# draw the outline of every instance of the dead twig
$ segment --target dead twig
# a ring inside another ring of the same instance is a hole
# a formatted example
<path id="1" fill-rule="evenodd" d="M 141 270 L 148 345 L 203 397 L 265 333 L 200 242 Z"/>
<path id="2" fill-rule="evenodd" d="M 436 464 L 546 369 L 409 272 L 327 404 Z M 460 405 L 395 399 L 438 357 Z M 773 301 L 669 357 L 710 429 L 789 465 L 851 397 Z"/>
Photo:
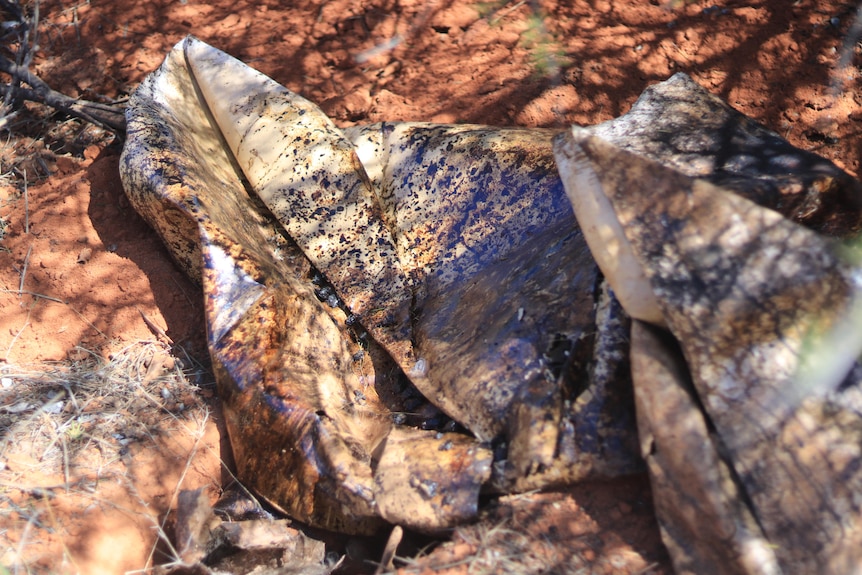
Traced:
<path id="1" fill-rule="evenodd" d="M 28 188 L 27 173 L 25 168 L 23 171 L 23 187 L 24 185 L 23 194 L 24 199 L 25 219 L 25 223 L 24 227 L 25 235 L 29 235 L 29 197 Z"/>
<path id="2" fill-rule="evenodd" d="M 401 526 L 395 525 L 392 530 L 386 544 L 379 564 L 374 575 L 383 575 L 383 573 L 394 570 L 394 561 L 397 549 L 403 537 L 403 530 Z"/>
<path id="3" fill-rule="evenodd" d="M 175 345 L 174 344 L 173 340 L 169 337 L 165 331 L 157 325 L 139 308 L 137 308 L 143 320 L 149 329 L 161 340 L 171 346 Z"/>
<path id="4" fill-rule="evenodd" d="M 21 296 L 24 290 L 24 286 L 26 277 L 27 270 L 29 265 L 29 261 L 32 251 L 32 245 L 29 245 L 27 253 L 24 259 L 23 266 L 20 275 L 19 289 L 18 292 L 19 297 Z"/>
<path id="5" fill-rule="evenodd" d="M 15 80 L 27 84 L 31 88 L 13 88 L 23 99 L 43 104 L 74 117 L 79 118 L 113 131 L 119 134 L 124 134 L 126 128 L 124 108 L 116 105 L 107 104 L 72 98 L 54 90 L 46 83 L 24 67 L 16 64 L 7 58 L 0 56 L 0 71 L 7 73 Z"/>
<path id="6" fill-rule="evenodd" d="M 43 512 L 40 511 L 36 511 L 30 515 L 24 529 L 16 550 L 16 554 L 19 559 L 24 557 L 24 548 L 29 539 L 30 532 L 32 529 L 33 525 L 37 523 L 39 515 Z M 20 566 L 16 563 L 13 572 L 17 575 L 20 571 Z"/>
<path id="7" fill-rule="evenodd" d="M 169 501 L 169 508 L 174 508 L 177 503 L 179 494 L 181 490 L 186 477 L 205 437 L 205 428 L 209 415 L 208 411 L 204 409 L 203 416 L 203 420 L 198 422 L 199 425 L 194 444 L 187 456 L 185 466 L 174 488 Z M 158 539 L 163 541 L 176 558 L 180 557 L 171 540 L 166 534 L 167 524 L 169 517 L 166 513 L 161 522 L 155 525 L 157 531 Z M 145 567 L 149 568 L 152 564 L 157 547 L 157 542 L 154 542 L 150 550 Z"/>
<path id="8" fill-rule="evenodd" d="M 0 486 L 9 489 L 13 489 L 40 499 L 51 499 L 56 497 L 55 491 L 62 490 L 68 493 L 70 489 L 75 487 L 85 482 L 86 478 L 80 478 L 72 482 L 66 481 L 62 483 L 42 486 L 37 486 L 25 485 L 18 483 L 6 481 L 0 481 Z"/>
<path id="9" fill-rule="evenodd" d="M 14 60 L 0 55 L 0 71 L 9 75 L 11 79 L 5 86 L 5 110 L 17 110 L 25 100 L 43 104 L 68 115 L 108 129 L 120 135 L 124 134 L 126 130 L 124 108 L 115 104 L 107 104 L 69 97 L 52 89 L 48 84 L 30 71 L 30 66 L 38 46 L 39 1 L 34 3 L 32 15 L 28 18 L 17 1 L 0 0 L 0 9 L 11 18 L 18 36 L 18 47 Z"/>
<path id="10" fill-rule="evenodd" d="M 21 295 L 29 295 L 33 297 L 38 299 L 42 299 L 66 305 L 69 303 L 64 300 L 54 297 L 27 290 L 18 290 L 0 289 L 0 293 L 12 294 Z"/>

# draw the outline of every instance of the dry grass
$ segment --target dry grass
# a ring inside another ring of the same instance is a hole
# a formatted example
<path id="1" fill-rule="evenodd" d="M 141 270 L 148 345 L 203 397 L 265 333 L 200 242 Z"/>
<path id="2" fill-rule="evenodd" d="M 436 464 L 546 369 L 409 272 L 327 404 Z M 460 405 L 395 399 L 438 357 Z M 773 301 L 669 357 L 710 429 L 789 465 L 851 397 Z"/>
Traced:
<path id="1" fill-rule="evenodd" d="M 526 530 L 516 528 L 509 519 L 497 520 L 487 518 L 478 523 L 456 529 L 451 542 L 444 545 L 450 549 L 452 553 L 442 554 L 438 553 L 436 561 L 430 562 L 421 553 L 415 558 L 398 557 L 398 561 L 404 565 L 407 572 L 431 570 L 435 572 L 452 570 L 460 573 L 465 572 L 471 575 L 488 575 L 498 573 L 575 573 L 573 560 L 550 542 L 541 540 L 527 534 Z M 561 572 L 560 567 L 565 558 L 570 563 Z"/>
<path id="2" fill-rule="evenodd" d="M 55 471 L 74 462 L 78 455 L 97 445 L 103 454 L 119 457 L 130 442 L 151 438 L 184 411 L 202 407 L 198 390 L 189 378 L 200 379 L 204 371 L 189 360 L 176 360 L 167 344 L 156 341 L 141 341 L 128 346 L 106 360 L 86 349 L 78 348 L 79 361 L 50 364 L 0 365 L 0 466 L 10 448 L 20 449 L 28 445 L 30 454 L 44 464 L 44 472 Z M 191 371 L 185 370 L 186 361 Z"/>
<path id="3" fill-rule="evenodd" d="M 143 569 L 173 558 L 163 512 L 175 506 L 177 496 L 201 446 L 210 411 L 202 395 L 213 395 L 201 382 L 212 380 L 205 369 L 165 338 L 135 342 L 106 359 L 90 349 L 78 348 L 69 353 L 71 361 L 17 365 L 6 361 L 20 331 L 5 350 L 0 350 L 0 573 L 82 572 L 74 557 L 80 557 L 81 538 L 94 538 L 92 530 L 81 533 L 81 509 L 99 508 L 102 517 L 121 516 L 155 540 Z M 85 148 L 94 144 L 105 145 L 115 139 L 109 131 L 78 119 L 62 117 L 49 107 L 21 100 L 14 90 L 6 90 L 0 102 L 0 207 L 24 201 L 23 233 L 28 233 L 28 185 L 52 176 L 59 155 L 82 156 Z M 38 31 L 47 23 L 39 20 L 39 1 L 3 3 L 20 11 L 18 26 L 0 36 L 4 58 L 10 55 L 26 69 L 39 45 Z M 141 488 L 145 468 L 165 477 L 162 494 Z M 143 467 L 141 459 L 150 461 L 162 456 L 166 468 Z M 7 87 L 18 82 L 4 73 L 0 81 Z M 156 545 L 159 541 L 169 557 L 157 557 Z M 18 291 L 22 293 L 27 267 L 25 260 Z M 0 250 L 7 222 L 0 218 Z M 45 39 L 50 42 L 51 26 Z"/>
<path id="4" fill-rule="evenodd" d="M 199 449 L 209 414 L 199 383 L 207 372 L 188 358 L 177 359 L 168 345 L 157 341 L 140 341 L 130 345 L 106 360 L 82 348 L 82 360 L 57 364 L 16 365 L 0 364 L 0 536 L 10 543 L 0 561 L 11 574 L 37 572 L 39 542 L 66 528 L 59 524 L 51 502 L 61 496 L 77 496 L 141 519 L 141 511 L 151 504 L 140 492 L 127 471 L 131 452 L 140 449 L 164 449 L 165 439 L 185 438 L 188 447 L 182 454 L 186 461 L 177 464 L 181 471 L 169 501 L 160 502 L 166 509 L 174 506 L 186 473 Z M 121 483 L 129 497 L 125 503 L 101 499 L 100 486 L 105 482 Z M 148 512 L 144 518 L 158 538 L 167 543 L 164 520 Z M 65 563 L 74 565 L 71 552 L 62 544 Z M 154 544 L 147 566 L 152 565 L 156 548 Z"/>
<path id="5" fill-rule="evenodd" d="M 483 523 L 459 531 L 458 537 L 476 549 L 475 555 L 466 560 L 468 565 L 467 573 L 478 575 L 496 573 L 512 573 L 519 572 L 542 573 L 551 571 L 561 560 L 560 551 L 551 544 L 528 536 L 523 530 L 515 529 L 507 521 L 490 526 Z"/>

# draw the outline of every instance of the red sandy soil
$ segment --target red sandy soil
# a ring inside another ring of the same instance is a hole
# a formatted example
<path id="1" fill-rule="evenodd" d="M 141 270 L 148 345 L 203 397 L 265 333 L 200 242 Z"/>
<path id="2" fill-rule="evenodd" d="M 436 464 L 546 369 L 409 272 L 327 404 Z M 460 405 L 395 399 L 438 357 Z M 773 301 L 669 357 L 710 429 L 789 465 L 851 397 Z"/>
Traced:
<path id="1" fill-rule="evenodd" d="M 644 88 L 681 70 L 744 113 L 764 123 L 801 148 L 817 152 L 857 175 L 862 157 L 862 101 L 859 38 L 847 40 L 857 2 L 826 0 L 664 3 L 659 0 L 585 0 L 471 4 L 463 1 L 369 0 L 296 1 L 94 0 L 78 3 L 43 0 L 35 72 L 59 92 L 94 100 L 122 99 L 159 64 L 172 45 L 190 33 L 239 58 L 317 103 L 341 125 L 400 120 L 553 127 L 597 123 L 624 114 Z M 206 363 L 201 292 L 176 269 L 156 238 L 125 201 L 117 170 L 120 142 L 94 127 L 50 117 L 40 124 L 22 120 L 3 136 L 0 171 L 18 170 L 0 189 L 0 216 L 7 225 L 0 250 L 0 367 L 45 362 L 75 362 L 94 352 L 106 358 L 134 342 L 169 338 L 191 357 Z M 201 441 L 162 439 L 109 468 L 125 481 L 104 482 L 89 496 L 62 492 L 51 498 L 31 497 L 10 487 L 61 484 L 69 478 L 38 474 L 34 455 L 6 444 L 0 452 L 0 549 L 10 547 L 0 564 L 40 572 L 118 573 L 151 567 L 155 524 L 175 503 L 176 490 L 206 486 L 216 496 L 222 480 L 215 418 L 209 418 Z M 571 492 L 505 500 L 494 512 L 505 525 L 573 551 L 557 562 L 557 569 L 595 573 L 670 572 L 650 511 L 648 482 L 636 478 L 608 484 L 576 487 Z M 489 551 L 476 534 L 465 529 L 423 564 L 449 565 Z M 41 511 L 42 522 L 34 522 L 8 508 L 9 502 Z M 193 454 L 190 473 L 182 473 Z"/>

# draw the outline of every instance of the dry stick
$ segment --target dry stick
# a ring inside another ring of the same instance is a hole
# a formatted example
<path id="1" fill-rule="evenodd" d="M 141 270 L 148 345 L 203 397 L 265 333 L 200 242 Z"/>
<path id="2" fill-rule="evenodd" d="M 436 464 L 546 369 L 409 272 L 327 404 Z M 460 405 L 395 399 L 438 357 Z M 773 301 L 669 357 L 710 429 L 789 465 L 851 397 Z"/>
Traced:
<path id="1" fill-rule="evenodd" d="M 122 108 L 115 106 L 71 98 L 53 90 L 43 81 L 28 70 L 38 47 L 39 0 L 35 2 L 33 17 L 29 21 L 25 18 L 18 2 L 11 2 L 7 0 L 0 0 L 0 8 L 12 15 L 14 20 L 20 23 L 24 31 L 16 57 L 16 62 L 0 56 L 0 71 L 4 71 L 12 77 L 12 81 L 6 86 L 6 100 L 11 103 L 18 97 L 47 105 L 70 115 L 109 129 L 120 135 L 125 134 L 125 116 Z M 75 20 L 76 34 L 80 44 L 80 31 L 77 24 L 77 12 L 75 8 L 73 16 Z M 32 89 L 21 88 L 21 82 L 30 85 Z M 33 48 L 30 47 L 31 32 Z"/>
<path id="2" fill-rule="evenodd" d="M 176 278 L 172 276 L 172 280 L 184 296 L 188 303 L 191 309 L 194 309 L 195 304 L 194 304 L 189 296 L 186 291 Z"/>
<path id="3" fill-rule="evenodd" d="M 490 26 L 494 26 L 507 15 L 516 10 L 526 3 L 526 0 L 521 0 L 510 7 L 504 10 L 502 8 L 498 11 L 494 11 L 494 12 L 488 22 Z"/>
<path id="4" fill-rule="evenodd" d="M 106 340 L 109 340 L 108 336 L 97 327 L 80 312 L 70 305 L 68 301 L 61 300 L 61 299 L 30 291 L 20 289 L 16 292 L 6 289 L 0 289 L 0 293 L 15 293 L 18 295 L 30 295 L 36 298 L 58 303 L 65 305 L 100 336 Z M 23 271 L 26 272 L 26 265 Z M 23 287 L 23 277 L 21 283 Z"/>
<path id="5" fill-rule="evenodd" d="M 23 173 L 24 190 L 23 194 L 24 196 L 25 218 L 25 234 L 29 236 L 29 201 L 28 188 L 27 173 L 25 168 L 22 173 Z"/>
<path id="6" fill-rule="evenodd" d="M 70 305 L 66 303 L 70 310 L 74 312 L 83 321 L 99 335 L 106 340 L 109 340 L 108 336 L 98 328 L 80 312 Z"/>
<path id="7" fill-rule="evenodd" d="M 58 431 L 60 434 L 61 444 L 63 452 L 64 476 L 64 480 L 66 484 L 65 490 L 67 494 L 69 493 L 70 473 L 69 469 L 70 467 L 70 462 L 69 457 L 68 448 L 64 431 Z"/>
<path id="8" fill-rule="evenodd" d="M 80 47 L 81 42 L 81 38 L 79 25 L 77 5 L 72 7 L 73 17 L 73 23 L 75 30 L 77 43 Z"/>
<path id="9" fill-rule="evenodd" d="M 8 130 L 8 127 L 12 120 L 13 120 L 19 115 L 19 111 L 15 111 L 8 113 L 3 113 L 2 119 L 0 117 L 0 130 Z M 2 107 L 5 109 L 6 107 Z"/>
<path id="10" fill-rule="evenodd" d="M 43 402 L 41 406 L 33 414 L 38 414 L 46 420 L 49 426 L 53 429 L 54 425 L 49 415 L 45 410 L 46 407 L 52 404 L 65 395 L 65 390 L 61 390 L 56 392 L 49 397 L 47 401 Z M 55 434 L 53 439 L 43 451 L 42 455 L 39 459 L 40 462 L 44 460 L 46 455 L 54 446 L 61 436 L 54 428 Z M 68 476 L 66 480 L 68 483 Z"/>
<path id="11" fill-rule="evenodd" d="M 197 454 L 201 443 L 206 435 L 206 423 L 209 419 L 208 412 L 200 424 L 200 431 L 197 435 L 195 442 L 187 457 L 186 464 L 178 480 L 168 504 L 168 509 L 172 509 L 177 501 L 179 491 L 192 464 L 192 461 Z M 175 558 L 179 559 L 179 554 L 170 541 L 166 534 L 165 529 L 170 515 L 166 513 L 162 523 L 157 525 L 158 535 L 169 547 L 170 551 L 174 554 Z M 158 543 L 154 543 L 150 550 L 145 566 L 146 569 L 151 565 L 156 549 Z M 179 420 L 175 415 L 171 414 L 174 419 Z"/>
<path id="12" fill-rule="evenodd" d="M 55 434 L 55 438 L 45 451 L 43 457 L 52 446 L 59 439 L 63 456 L 63 471 L 65 487 L 65 492 L 69 494 L 70 478 L 70 461 L 65 431 L 60 428 L 60 425 L 55 425 L 48 416 L 49 423 Z M 42 406 L 43 410 L 49 405 L 64 395 L 64 392 L 58 392 Z"/>
<path id="13" fill-rule="evenodd" d="M 25 99 L 47 105 L 70 115 L 109 129 L 120 134 L 125 133 L 126 126 L 124 111 L 120 107 L 101 103 L 75 99 L 55 91 L 45 82 L 33 74 L 26 67 L 16 64 L 7 58 L 0 56 L 0 71 L 7 73 L 15 79 L 29 85 L 33 89 L 17 88 L 17 92 Z"/>
<path id="14" fill-rule="evenodd" d="M 380 563 L 375 571 L 374 575 L 383 575 L 384 572 L 394 570 L 394 565 L 393 561 L 396 554 L 397 548 L 401 541 L 403 536 L 403 528 L 399 525 L 395 525 L 392 530 L 388 539 L 381 557 Z"/>
<path id="15" fill-rule="evenodd" d="M 23 293 L 24 289 L 23 291 L 27 270 L 29 265 L 29 261 L 32 250 L 32 243 L 28 248 L 28 250 L 24 260 L 23 267 L 20 276 L 19 287 L 18 294 L 20 298 Z"/>
<path id="16" fill-rule="evenodd" d="M 72 404 L 75 411 L 75 417 L 83 413 L 82 409 L 78 403 L 74 393 L 70 384 L 68 381 L 64 381 L 62 384 Z"/>
<path id="17" fill-rule="evenodd" d="M 66 305 L 68 305 L 68 302 L 55 297 L 50 296 L 27 290 L 18 290 L 0 289 L 0 293 L 12 294 L 21 295 L 29 295 L 36 298 L 50 301 Z"/>
<path id="18" fill-rule="evenodd" d="M 20 565 L 18 564 L 24 562 L 23 554 L 23 550 L 31 529 L 38 519 L 38 516 L 43 512 L 40 510 L 34 510 L 32 516 L 31 514 L 21 536 L 16 552 L 19 563 L 15 564 L 14 571 L 16 575 L 20 572 Z M 28 573 L 29 569 L 27 569 Z"/>
<path id="19" fill-rule="evenodd" d="M 29 49 L 28 39 L 30 23 L 25 16 L 18 0 L 3 0 L 0 3 L 4 12 L 11 16 L 11 20 L 19 25 L 19 29 L 17 33 L 19 42 L 19 46 L 15 53 L 16 62 L 20 63 L 27 59 L 27 53 Z M 4 91 L 4 101 L 9 108 L 16 104 L 17 96 L 17 89 L 20 88 L 20 81 L 13 77 L 11 82 L 7 85 Z"/>
<path id="20" fill-rule="evenodd" d="M 35 0 L 32 19 L 27 24 L 24 34 L 24 40 L 23 44 L 26 50 L 24 54 L 23 62 L 24 68 L 29 68 L 35 55 L 39 48 L 38 43 L 38 36 L 40 0 Z M 30 36 L 32 31 L 32 43 Z"/>
<path id="21" fill-rule="evenodd" d="M 36 155 L 35 160 L 41 167 L 43 172 L 46 176 L 50 176 L 52 172 L 50 168 L 41 155 Z"/>
<path id="22" fill-rule="evenodd" d="M 29 295 L 36 298 L 58 303 L 65 305 L 100 336 L 107 340 L 108 336 L 98 328 L 80 312 L 70 305 L 69 302 L 58 298 L 22 289 L 16 291 L 5 289 L 0 289 L 0 293 L 14 293 L 18 295 Z M 21 274 L 26 273 L 26 264 Z M 22 276 L 21 287 L 23 287 L 23 278 Z M 29 250 L 28 252 L 28 259 L 29 257 Z"/>
<path id="23" fill-rule="evenodd" d="M 69 487 L 76 487 L 83 482 L 83 477 L 71 484 L 65 483 L 42 486 L 30 486 L 19 483 L 7 481 L 0 481 L 0 487 L 16 490 L 28 495 L 41 498 L 51 498 L 55 497 L 54 490 L 64 489 L 68 490 Z"/>
<path id="24" fill-rule="evenodd" d="M 21 23 L 26 25 L 24 16 L 19 3 L 14 0 L 0 0 L 0 9 L 8 13 L 11 17 L 11 21 Z"/>
<path id="25" fill-rule="evenodd" d="M 173 340 L 166 334 L 166 332 L 157 325 L 138 307 L 136 309 L 138 310 L 143 320 L 150 330 L 159 338 L 163 339 L 163 342 L 169 344 L 167 345 L 173 346 L 174 344 Z"/>

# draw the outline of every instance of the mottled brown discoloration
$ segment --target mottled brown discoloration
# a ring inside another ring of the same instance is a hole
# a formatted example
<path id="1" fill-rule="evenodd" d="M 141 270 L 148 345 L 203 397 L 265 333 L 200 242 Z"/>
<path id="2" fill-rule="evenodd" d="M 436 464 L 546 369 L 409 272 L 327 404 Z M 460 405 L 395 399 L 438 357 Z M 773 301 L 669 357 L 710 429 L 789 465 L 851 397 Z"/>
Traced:
<path id="1" fill-rule="evenodd" d="M 352 144 L 315 105 L 233 58 L 198 41 L 188 41 L 185 52 L 188 72 L 198 88 L 202 105 L 208 107 L 231 153 L 250 185 L 313 264 L 337 290 L 349 308 L 386 348 L 397 357 L 411 358 L 409 309 L 412 295 L 410 279 L 401 266 L 390 232 L 385 226 L 377 199 Z"/>
<path id="2" fill-rule="evenodd" d="M 434 454 L 439 469 L 416 455 L 429 442 L 424 432 L 409 427 L 391 430 L 391 419 L 416 421 L 398 399 L 398 372 L 375 344 L 379 341 L 405 374 L 435 403 L 484 440 L 496 439 L 499 459 L 493 467 L 495 490 L 508 491 L 569 482 L 593 475 L 626 473 L 640 466 L 632 429 L 631 401 L 617 405 L 605 374 L 626 375 L 624 354 L 609 354 L 594 363 L 596 270 L 576 225 L 554 168 L 550 132 L 473 126 L 379 125 L 349 131 L 358 152 L 317 108 L 221 53 L 188 39 L 134 95 L 123 172 L 129 195 L 190 273 L 197 276 L 202 262 L 211 345 L 241 476 L 274 504 L 310 523 L 351 531 L 373 531 L 378 517 L 431 531 L 475 517 L 479 491 L 492 474 L 491 453 L 467 435 L 446 433 L 434 440 L 457 447 Z M 310 267 L 306 255 L 321 269 L 339 294 L 339 310 L 319 302 L 309 281 Z M 356 330 L 367 329 L 373 337 L 365 360 L 358 362 L 345 311 Z M 242 185 L 243 177 L 270 207 L 279 224 Z M 440 497 L 429 499 L 423 477 L 439 486 Z M 214 90 L 219 86 L 236 96 L 219 100 Z M 404 472 L 417 480 L 394 487 Z M 343 247 L 329 251 L 334 233 Z"/>
<path id="3" fill-rule="evenodd" d="M 675 341 L 666 332 L 636 321 L 632 329 L 631 354 L 641 448 L 650 472 L 654 503 L 663 539 L 679 574 L 715 573 L 720 574 L 777 574 L 781 572 L 773 549 L 744 498 L 742 489 L 736 482 L 732 470 L 720 453 L 721 445 L 710 431 L 708 418 L 702 412 L 691 383 L 685 361 Z"/>
<path id="4" fill-rule="evenodd" d="M 319 479 L 329 483 L 319 491 L 341 491 L 340 495 L 356 502 L 348 515 L 356 530 L 366 531 L 373 514 L 373 490 L 370 472 L 353 476 L 348 484 L 332 483 L 333 466 L 358 466 L 363 463 L 336 434 L 326 433 L 341 411 L 332 409 L 326 417 L 327 405 L 311 403 L 315 399 L 334 401 L 340 395 L 317 392 L 297 403 L 302 390 L 333 385 L 364 389 L 352 370 L 350 351 L 336 323 L 312 294 L 310 287 L 297 280 L 308 269 L 303 257 L 282 239 L 271 221 L 251 204 L 229 158 L 202 108 L 190 104 L 196 99 L 191 85 L 177 73 L 172 61 L 183 57 L 181 47 L 171 54 L 160 75 L 149 78 L 135 94 L 129 116 L 129 140 L 141 143 L 126 148 L 123 159 L 124 184 L 135 206 L 160 232 L 181 264 L 202 280 L 205 292 L 210 343 L 238 467 L 243 477 L 259 475 L 277 484 L 278 503 L 293 515 L 306 521 L 331 523 L 332 510 L 316 496 Z M 263 434 L 286 448 L 273 451 L 271 457 L 261 458 L 245 443 L 250 434 L 259 442 Z M 300 389 L 286 396 L 281 389 L 269 390 L 265 382 L 276 376 L 269 367 L 275 359 L 288 360 L 276 374 Z M 313 337 L 285 339 L 278 325 L 287 321 L 306 324 Z M 379 437 L 387 425 L 386 419 L 368 418 L 370 437 Z M 184 218 L 163 219 L 162 212 L 166 203 Z M 259 487 L 268 498 L 272 498 L 265 484 Z M 178 220 L 195 224 L 173 227 Z M 195 157 L 213 160 L 202 165 Z"/>
<path id="5" fill-rule="evenodd" d="M 374 480 L 378 490 L 377 500 L 382 517 L 394 523 L 403 523 L 403 516 L 415 514 L 414 528 L 433 531 L 444 525 L 443 517 L 449 525 L 468 522 L 478 515 L 478 494 L 473 486 L 485 484 L 491 474 L 492 452 L 479 446 L 465 435 L 430 431 L 423 434 L 409 433 L 402 428 L 394 430 L 387 436 L 385 448 L 375 470 Z"/>
<path id="6" fill-rule="evenodd" d="M 369 533 L 381 525 L 373 473 L 376 452 L 391 429 L 393 413 L 405 410 L 398 402 L 396 369 L 372 342 L 363 359 L 355 359 L 361 347 L 350 337 L 345 311 L 319 302 L 308 278 L 311 269 L 304 255 L 285 237 L 279 225 L 247 193 L 202 105 L 193 105 L 197 95 L 184 73 L 182 45 L 169 56 L 160 73 L 149 78 L 134 95 L 129 115 L 129 143 L 123 154 L 122 176 L 132 202 L 165 239 L 175 257 L 204 287 L 210 346 L 240 478 L 277 507 L 308 523 L 347 532 Z M 472 500 L 465 509 L 447 507 L 430 519 L 404 508 L 405 517 L 392 512 L 387 518 L 404 524 L 438 528 L 474 515 L 482 478 L 466 483 L 461 478 L 441 477 L 441 490 L 458 481 L 452 492 L 465 491 L 457 503 Z M 469 437 L 460 440 L 473 443 L 474 450 L 457 454 L 460 464 L 469 465 L 471 456 L 483 461 L 488 456 Z M 410 427 L 400 435 L 424 441 L 424 433 Z M 166 211 L 181 217 L 164 218 Z"/>
<path id="7" fill-rule="evenodd" d="M 412 304 L 413 357 L 397 358 L 419 389 L 481 439 L 489 440 L 505 431 L 513 396 L 525 392 L 530 380 L 544 379 L 542 357 L 556 332 L 566 333 L 593 322 L 589 317 L 576 323 L 568 314 L 555 314 L 561 302 L 576 297 L 590 299 L 596 278 L 587 251 L 577 235 L 554 165 L 550 148 L 550 133 L 467 125 L 379 124 L 347 131 L 366 165 L 396 242 L 399 258 L 417 286 Z M 568 275 L 585 272 L 570 288 Z M 546 235 L 528 245 L 527 239 L 541 231 Z M 570 236 L 561 250 L 560 236 Z M 559 405 L 559 401 L 547 401 L 548 409 Z M 423 368 L 416 368 L 415 361 L 422 359 Z M 563 262 L 580 256 L 581 262 Z M 544 276 L 525 280 L 537 273 Z"/>
<path id="8" fill-rule="evenodd" d="M 492 486 L 502 492 L 517 492 L 557 485 L 571 484 L 585 478 L 610 477 L 641 471 L 642 462 L 631 455 L 637 451 L 629 359 L 629 319 L 605 282 L 601 283 L 595 308 L 595 333 L 590 347 L 578 346 L 572 350 L 571 363 L 584 365 L 584 371 L 575 381 L 578 387 L 562 387 L 562 412 L 555 442 L 556 453 L 547 465 L 524 469 L 523 464 L 536 461 L 545 452 L 535 446 L 542 437 L 540 433 L 547 430 L 540 419 L 529 423 L 536 431 L 526 435 L 515 434 L 507 459 L 495 464 Z M 527 426 L 533 405 L 526 402 L 525 407 L 515 411 L 516 416 L 521 416 Z M 539 453 L 522 454 L 518 451 L 534 449 Z M 578 358 L 579 353 L 590 353 L 590 358 Z"/>
<path id="9" fill-rule="evenodd" d="M 648 87 L 626 115 L 588 129 L 592 134 L 625 150 L 659 163 L 684 175 L 701 178 L 732 191 L 762 206 L 777 210 L 788 218 L 823 234 L 838 237 L 851 237 L 862 229 L 862 184 L 825 158 L 795 147 L 779 135 L 740 113 L 698 85 L 687 75 L 679 72 L 668 80 Z"/>
<path id="10" fill-rule="evenodd" d="M 507 457 L 496 464 L 495 485 L 502 490 L 525 489 L 578 480 L 598 473 L 617 474 L 634 471 L 639 465 L 633 441 L 618 441 L 617 430 L 631 429 L 630 403 L 606 401 L 618 391 L 594 386 L 589 372 L 595 336 L 594 305 L 598 279 L 594 264 L 573 217 L 553 162 L 550 132 L 544 130 L 502 129 L 468 125 L 382 124 L 348 130 L 381 201 L 388 228 L 393 230 L 400 261 L 417 285 L 412 304 L 413 354 L 421 369 L 410 360 L 399 362 L 418 388 L 446 412 L 483 440 L 502 440 Z M 595 416 L 586 417 L 578 403 L 600 402 Z M 598 394 L 592 401 L 580 396 L 587 389 Z"/>
<path id="11" fill-rule="evenodd" d="M 638 266 L 630 278 L 645 304 L 635 315 L 671 329 L 682 352 L 651 328 L 636 324 L 632 352 L 642 450 L 653 475 L 662 527 L 679 569 L 699 571 L 727 558 L 728 572 L 843 571 L 860 562 L 862 368 L 845 359 L 823 380 L 797 374 L 808 332 L 827 333 L 858 305 L 858 277 L 819 233 L 843 236 L 860 229 L 859 186 L 833 165 L 789 146 L 680 76 L 647 91 L 628 115 L 598 127 L 569 131 L 557 138 L 555 166 L 550 131 L 386 123 L 340 131 L 312 104 L 220 52 L 189 38 L 134 95 L 129 111 L 129 139 L 123 158 L 124 185 L 135 206 L 156 227 L 181 265 L 205 287 L 210 344 L 240 477 L 279 508 L 308 523 L 347 532 L 372 533 L 386 521 L 431 532 L 475 518 L 480 490 L 520 491 L 639 469 L 628 352 L 630 320 L 602 279 L 587 247 L 608 252 L 598 261 L 615 290 L 627 265 Z M 401 397 L 408 380 L 471 433 L 422 431 L 416 413 L 430 407 Z M 583 220 L 583 185 L 609 219 L 577 226 L 566 192 Z M 320 300 L 309 279 L 320 271 L 335 290 Z M 615 258 L 604 238 L 627 250 L 627 260 Z M 697 520 L 711 522 L 704 541 L 697 541 Z M 362 328 L 372 337 L 360 345 Z"/>
<path id="12" fill-rule="evenodd" d="M 185 50 L 189 71 L 236 161 L 254 190 L 372 336 L 385 347 L 420 391 L 485 442 L 502 436 L 510 445 L 509 460 L 523 477 L 549 466 L 556 457 L 564 388 L 583 375 L 585 365 L 553 374 L 547 364 L 551 347 L 565 341 L 570 353 L 589 357 L 592 306 L 569 306 L 569 301 L 592 301 L 597 279 L 588 250 L 577 230 L 554 165 L 550 131 L 419 124 L 383 124 L 350 130 L 345 137 L 317 107 L 259 73 L 202 44 L 191 41 Z"/>
<path id="13" fill-rule="evenodd" d="M 579 149 L 581 167 L 594 171 L 656 295 L 667 326 L 680 343 L 704 413 L 715 429 L 715 439 L 737 482 L 726 484 L 725 500 L 745 496 L 782 568 L 790 572 L 843 572 L 862 561 L 862 501 L 862 386 L 852 362 L 859 349 L 849 349 L 837 377 L 800 380 L 806 345 L 832 330 L 857 309 L 860 293 L 858 272 L 836 255 L 836 243 L 740 196 L 702 180 L 694 179 L 575 130 L 570 139 Z M 711 483 L 713 489 L 724 488 L 708 475 L 719 470 L 689 468 L 693 482 Z"/>

